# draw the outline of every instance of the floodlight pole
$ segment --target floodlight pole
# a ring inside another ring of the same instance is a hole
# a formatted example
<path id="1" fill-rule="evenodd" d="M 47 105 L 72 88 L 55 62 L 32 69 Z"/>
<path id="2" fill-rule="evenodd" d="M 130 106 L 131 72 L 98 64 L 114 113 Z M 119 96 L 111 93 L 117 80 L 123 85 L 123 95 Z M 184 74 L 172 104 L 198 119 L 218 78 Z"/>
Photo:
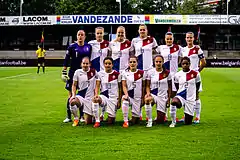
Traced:
<path id="1" fill-rule="evenodd" d="M 121 0 L 117 0 L 115 1 L 119 3 L 119 13 L 121 17 Z"/>
<path id="2" fill-rule="evenodd" d="M 23 0 L 20 0 L 20 16 L 22 16 L 22 8 Z"/>
<path id="3" fill-rule="evenodd" d="M 121 16 L 121 0 L 119 0 L 119 5 L 120 11 L 119 12 Z"/>
<path id="4" fill-rule="evenodd" d="M 227 16 L 228 18 L 229 8 L 229 0 L 227 0 Z"/>

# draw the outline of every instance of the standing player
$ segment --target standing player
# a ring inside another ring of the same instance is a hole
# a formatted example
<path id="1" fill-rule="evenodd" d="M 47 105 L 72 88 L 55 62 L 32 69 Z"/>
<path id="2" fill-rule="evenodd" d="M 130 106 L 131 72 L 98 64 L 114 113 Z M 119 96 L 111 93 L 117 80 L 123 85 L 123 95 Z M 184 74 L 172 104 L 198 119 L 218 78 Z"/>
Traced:
<path id="1" fill-rule="evenodd" d="M 96 69 L 97 72 L 101 71 L 99 70 L 104 70 L 104 66 L 103 61 L 106 56 L 107 58 L 107 56 L 109 52 L 109 42 L 105 40 L 104 39 L 104 28 L 102 27 L 99 27 L 95 28 L 95 36 L 96 40 L 93 40 L 88 43 L 92 46 L 91 60 L 92 68 Z M 103 109 L 101 112 L 100 120 L 103 121 L 104 117 L 104 108 L 100 108 Z"/>
<path id="2" fill-rule="evenodd" d="M 102 27 L 98 27 L 96 28 L 95 29 L 95 34 L 96 40 L 93 40 L 88 42 L 92 47 L 91 60 L 92 68 L 96 69 L 97 72 L 101 71 L 99 70 L 104 70 L 104 68 L 103 61 L 106 56 L 107 58 L 109 42 L 103 39 L 104 37 L 104 28 Z"/>
<path id="3" fill-rule="evenodd" d="M 190 69 L 199 72 L 201 72 L 206 65 L 206 61 L 204 57 L 202 49 L 197 45 L 194 45 L 194 33 L 192 32 L 188 32 L 187 34 L 186 32 L 186 37 L 185 39 L 187 43 L 187 45 L 183 50 L 183 56 L 185 56 L 189 57 L 191 62 Z M 202 82 L 198 93 L 197 94 L 195 111 L 196 113 L 196 117 L 194 123 L 199 123 L 200 121 L 201 103 L 199 96 L 199 92 L 203 91 L 202 90 Z"/>
<path id="4" fill-rule="evenodd" d="M 116 109 L 120 107 L 121 103 L 122 91 L 120 85 L 121 84 L 120 73 L 112 69 L 113 67 L 113 59 L 110 57 L 106 57 L 104 60 L 104 64 L 105 70 L 103 71 L 98 72 L 96 83 L 96 86 L 94 96 L 92 102 L 92 106 L 93 114 L 95 118 L 96 122 L 95 121 L 94 127 L 100 127 L 99 106 L 102 105 L 100 106 L 106 107 L 106 111 L 108 114 L 108 124 L 113 124 L 115 120 L 116 114 Z M 99 91 L 99 88 L 101 92 L 98 96 Z"/>
<path id="5" fill-rule="evenodd" d="M 124 94 L 124 96 L 122 98 L 122 109 L 124 121 L 123 127 L 126 128 L 129 126 L 128 121 L 129 104 L 132 108 L 132 124 L 134 124 L 138 122 L 140 117 L 140 113 L 141 107 L 143 104 L 143 100 L 145 92 L 145 76 L 144 71 L 140 70 L 137 69 L 137 57 L 132 55 L 129 59 L 129 68 L 122 72 L 122 86 Z"/>
<path id="6" fill-rule="evenodd" d="M 80 68 L 80 65 L 83 57 L 89 57 L 90 59 L 91 53 L 91 49 L 92 51 L 91 45 L 85 43 L 85 37 L 86 39 L 85 32 L 86 31 L 80 30 L 77 33 L 77 42 L 70 45 L 67 50 L 63 66 L 62 75 L 62 80 L 67 83 L 65 88 L 69 91 L 69 95 L 67 101 L 67 118 L 63 121 L 64 123 L 71 122 L 71 114 L 69 102 L 70 97 L 72 96 L 71 91 L 73 80 L 73 76 L 75 71 Z M 80 113 L 80 121 L 84 121 L 83 117 L 83 113 L 81 110 Z M 70 68 L 68 74 L 67 73 L 67 68 L 70 60 L 71 58 Z"/>
<path id="7" fill-rule="evenodd" d="M 123 71 L 124 70 L 128 67 L 128 63 L 130 52 L 129 52 L 131 47 L 131 43 L 130 41 L 126 39 L 126 35 L 125 28 L 122 26 L 120 26 L 117 28 L 116 39 L 111 42 L 110 41 L 109 48 L 110 52 L 109 53 L 109 57 L 110 55 L 113 59 L 113 69 L 119 72 Z"/>
<path id="8" fill-rule="evenodd" d="M 139 37 L 135 38 L 133 38 L 132 42 L 132 46 L 130 51 L 138 58 L 138 66 L 137 68 L 142 70 L 147 71 L 151 69 L 153 64 L 152 57 L 153 59 L 153 53 L 157 47 L 158 46 L 156 41 L 154 37 L 148 36 L 148 30 L 146 25 L 144 24 L 140 24 L 139 27 L 138 31 L 139 33 Z M 142 112 L 141 110 L 141 115 L 140 120 L 142 120 Z"/>
<path id="9" fill-rule="evenodd" d="M 88 124 L 92 123 L 92 118 L 93 114 L 92 111 L 91 100 L 94 95 L 94 92 L 96 80 L 96 70 L 94 69 L 90 69 L 90 61 L 89 57 L 85 57 L 82 59 L 81 68 L 83 69 L 77 69 L 74 74 L 73 79 L 72 92 L 72 96 L 70 99 L 70 108 L 74 116 L 74 119 L 73 126 L 77 126 L 79 122 L 79 118 L 77 114 L 78 107 L 79 108 L 83 108 L 83 112 L 85 113 L 86 117 L 85 123 Z M 78 92 L 76 96 L 76 91 L 78 87 Z"/>
<path id="10" fill-rule="evenodd" d="M 184 112 L 185 116 L 184 120 L 185 124 L 189 125 L 193 123 L 192 122 L 194 114 L 194 108 L 196 104 L 196 96 L 200 86 L 201 80 L 199 72 L 190 69 L 190 58 L 186 57 L 183 57 L 181 61 L 182 70 L 175 74 L 174 78 L 174 82 L 177 90 L 177 95 L 172 99 L 172 103 L 171 104 L 177 108 L 182 108 L 180 107 L 184 106 Z M 169 127 L 175 127 L 176 124 L 173 120 L 171 124 Z"/>
<path id="11" fill-rule="evenodd" d="M 156 41 L 154 37 L 148 36 L 148 32 L 147 27 L 145 24 L 141 24 L 138 31 L 139 33 L 139 37 L 135 38 L 133 38 L 132 42 L 132 46 L 131 51 L 135 53 L 135 57 L 136 55 L 138 59 L 138 67 L 136 68 L 146 71 L 152 68 L 153 63 L 152 60 L 153 52 L 157 47 L 158 46 Z"/>
<path id="12" fill-rule="evenodd" d="M 38 74 L 41 66 L 42 66 L 43 73 L 45 73 L 45 57 L 44 59 L 46 52 L 47 51 L 43 49 L 43 46 L 39 46 L 37 52 L 36 50 L 36 54 L 38 58 L 38 67 L 37 72 Z"/>
<path id="13" fill-rule="evenodd" d="M 172 80 L 170 72 L 163 67 L 164 59 L 161 55 L 155 55 L 154 60 L 155 68 L 152 69 L 147 72 L 146 90 L 145 101 L 145 108 L 148 121 L 146 128 L 147 127 L 152 127 L 152 108 L 151 104 L 154 103 L 156 104 L 157 112 L 157 117 L 156 122 L 159 123 L 164 123 L 164 120 L 166 112 L 166 108 L 167 106 L 170 102 L 170 97 L 172 90 Z"/>
<path id="14" fill-rule="evenodd" d="M 162 55 L 164 59 L 164 64 L 163 64 L 166 69 L 170 71 L 171 77 L 174 77 L 178 70 L 178 65 L 182 56 L 181 46 L 174 44 L 173 45 L 174 40 L 173 33 L 171 32 L 167 32 L 165 35 L 165 39 L 166 45 L 161 45 L 156 49 L 158 53 Z M 176 107 L 171 105 L 170 108 L 170 112 L 171 118 L 174 114 L 175 115 L 177 114 L 172 112 L 176 112 Z M 173 90 L 171 97 L 172 98 L 174 97 L 176 93 L 176 89 L 172 79 L 172 92 Z M 166 117 L 167 115 L 168 111 L 167 113 L 166 111 Z"/>

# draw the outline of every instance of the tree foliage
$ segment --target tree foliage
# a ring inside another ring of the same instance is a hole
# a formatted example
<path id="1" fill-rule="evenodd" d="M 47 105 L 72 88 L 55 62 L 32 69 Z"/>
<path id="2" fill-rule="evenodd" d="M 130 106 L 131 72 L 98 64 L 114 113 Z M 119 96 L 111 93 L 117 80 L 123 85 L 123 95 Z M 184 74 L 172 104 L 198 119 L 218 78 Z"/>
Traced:
<path id="1" fill-rule="evenodd" d="M 118 3 L 114 0 L 87 0 L 89 1 L 83 0 L 60 0 L 56 2 L 56 14 L 115 14 L 119 13 Z"/>
<path id="2" fill-rule="evenodd" d="M 102 14 L 119 14 L 119 3 L 114 0 L 24 0 L 23 6 L 23 15 L 40 15 L 79 14 L 85 15 L 86 14 L 95 14 L 93 15 Z M 185 0 L 181 3 L 177 3 L 177 1 L 180 2 L 180 0 L 121 0 L 122 8 L 121 10 L 122 14 L 209 14 L 213 13 L 211 6 L 201 5 L 205 0 Z M 0 15 L 10 16 L 14 16 L 19 15 L 20 7 L 20 0 L 0 0 Z M 229 4 L 229 14 L 240 14 L 240 3 L 237 2 L 240 0 L 231 0 Z M 221 1 L 216 9 L 216 13 L 221 14 L 226 14 L 226 1 Z"/>
<path id="3" fill-rule="evenodd" d="M 190 14 L 212 14 L 213 12 L 211 6 L 209 6 L 203 5 L 205 1 L 206 0 L 183 0 L 185 1 L 181 3 L 177 3 L 177 1 L 175 0 L 171 1 L 169 1 L 167 10 L 163 13 L 168 14 L 179 14 L 183 15 Z"/>

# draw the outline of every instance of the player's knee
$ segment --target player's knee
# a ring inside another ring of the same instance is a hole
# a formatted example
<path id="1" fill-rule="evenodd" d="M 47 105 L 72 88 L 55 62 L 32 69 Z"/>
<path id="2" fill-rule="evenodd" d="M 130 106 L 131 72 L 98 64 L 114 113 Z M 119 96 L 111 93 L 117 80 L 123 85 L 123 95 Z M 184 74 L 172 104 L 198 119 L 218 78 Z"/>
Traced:
<path id="1" fill-rule="evenodd" d="M 123 103 L 125 101 L 128 101 L 128 98 L 125 98 L 123 95 L 122 99 Z"/>
<path id="2" fill-rule="evenodd" d="M 178 107 L 176 108 L 181 108 L 182 105 L 181 104 L 180 100 L 178 98 L 174 97 L 172 100 L 171 105 Z"/>
<path id="3" fill-rule="evenodd" d="M 92 102 L 95 103 L 99 103 L 99 99 L 97 97 L 93 97 Z"/>
<path id="4" fill-rule="evenodd" d="M 191 125 L 192 124 L 193 116 L 186 113 L 185 114 L 185 121 L 184 119 L 185 125 Z"/>
<path id="5" fill-rule="evenodd" d="M 71 106 L 70 107 L 71 112 L 72 111 L 76 111 L 77 110 L 77 106 L 75 105 Z"/>
<path id="6" fill-rule="evenodd" d="M 87 124 L 92 124 L 93 122 L 93 116 L 86 114 L 85 123 L 85 124 L 89 125 Z"/>
<path id="7" fill-rule="evenodd" d="M 152 98 L 150 97 L 146 97 L 144 101 L 145 101 L 145 104 L 149 105 L 151 102 Z"/>
<path id="8" fill-rule="evenodd" d="M 110 125 L 114 124 L 115 122 L 115 116 L 111 114 L 110 115 L 109 113 L 108 118 L 107 124 Z"/>

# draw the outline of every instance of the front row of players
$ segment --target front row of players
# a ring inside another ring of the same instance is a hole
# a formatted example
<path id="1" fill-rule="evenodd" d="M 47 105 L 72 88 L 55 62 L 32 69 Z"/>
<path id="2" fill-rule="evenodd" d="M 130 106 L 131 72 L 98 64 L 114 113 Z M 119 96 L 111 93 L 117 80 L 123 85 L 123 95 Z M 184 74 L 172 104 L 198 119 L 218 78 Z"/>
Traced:
<path id="1" fill-rule="evenodd" d="M 136 56 L 130 56 L 128 69 L 124 70 L 121 74 L 113 69 L 113 59 L 110 57 L 106 57 L 103 62 L 105 69 L 97 73 L 95 70 L 90 68 L 90 61 L 88 57 L 83 58 L 81 64 L 82 69 L 77 69 L 73 76 L 72 95 L 69 101 L 70 103 L 70 108 L 74 116 L 73 126 L 77 126 L 79 122 L 79 118 L 77 112 L 79 108 L 82 108 L 86 116 L 85 121 L 86 124 L 91 124 L 95 122 L 94 127 L 100 127 L 100 118 L 99 109 L 102 108 L 108 113 L 107 123 L 112 124 L 114 123 L 116 116 L 117 109 L 122 108 L 124 122 L 123 127 L 126 128 L 129 126 L 128 117 L 129 119 L 129 110 L 131 105 L 132 120 L 131 120 L 132 124 L 138 123 L 141 113 L 142 106 L 145 104 L 145 108 L 147 119 L 147 123 L 146 127 L 152 127 L 152 113 L 153 105 L 156 104 L 157 115 L 156 116 L 156 123 L 164 123 L 164 120 L 167 108 L 170 104 L 176 108 L 184 108 L 185 117 L 184 124 L 192 124 L 194 114 L 194 110 L 196 102 L 196 96 L 200 86 L 201 81 L 199 73 L 190 69 L 190 59 L 187 57 L 183 57 L 181 61 L 182 70 L 176 73 L 172 78 L 170 72 L 163 67 L 164 58 L 160 55 L 156 55 L 154 58 L 154 68 L 146 72 L 142 70 L 137 69 L 138 61 Z M 176 96 L 172 98 L 172 101 L 170 102 L 172 91 L 172 81 L 173 79 L 177 90 Z M 176 123 L 176 110 L 174 115 L 171 114 L 173 120 L 169 127 L 175 127 Z M 76 89 L 79 92 L 76 94 Z"/>

